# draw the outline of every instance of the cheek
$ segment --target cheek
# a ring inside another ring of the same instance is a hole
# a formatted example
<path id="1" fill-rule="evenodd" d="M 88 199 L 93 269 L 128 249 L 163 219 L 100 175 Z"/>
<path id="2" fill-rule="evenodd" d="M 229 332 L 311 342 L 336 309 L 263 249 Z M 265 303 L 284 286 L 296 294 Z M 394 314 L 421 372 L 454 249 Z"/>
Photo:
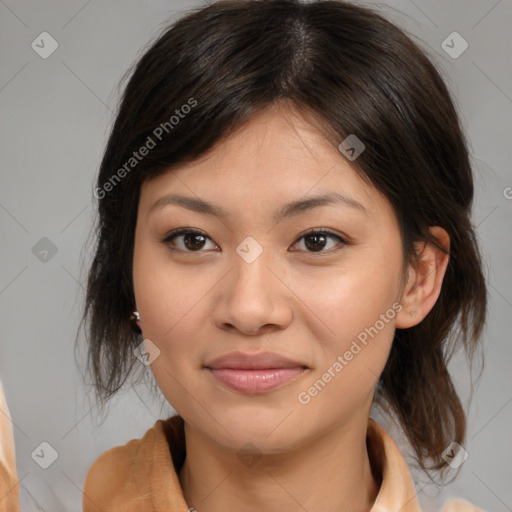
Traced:
<path id="1" fill-rule="evenodd" d="M 167 346 L 174 343 L 177 337 L 183 337 L 183 332 L 192 327 L 187 325 L 192 323 L 199 299 L 205 296 L 212 284 L 208 279 L 195 280 L 193 266 L 177 268 L 160 248 L 154 249 L 149 242 L 137 245 L 134 254 L 133 270 L 134 290 L 138 309 L 143 320 L 143 332 L 144 336 L 154 340 L 157 345 Z"/>
<path id="2" fill-rule="evenodd" d="M 197 270 L 193 265 L 177 267 L 159 251 L 152 250 L 148 247 L 141 247 L 134 253 L 134 286 L 138 309 L 141 315 L 143 336 L 158 347 L 159 355 L 152 363 L 150 368 L 158 386 L 169 403 L 174 409 L 185 417 L 191 408 L 191 397 L 200 397 L 205 393 L 197 377 L 197 371 L 201 369 L 201 348 L 205 338 L 201 333 L 209 316 L 205 310 L 207 295 L 219 278 L 211 272 L 202 272 L 199 279 Z M 195 414 L 201 414 L 200 406 Z"/>
<path id="3" fill-rule="evenodd" d="M 361 379 L 375 382 L 386 362 L 393 338 L 396 316 L 401 307 L 397 300 L 401 274 L 401 250 L 398 239 L 394 244 L 383 243 L 376 249 L 360 250 L 356 256 L 348 258 L 339 272 L 330 271 L 331 279 L 323 278 L 314 284 L 310 282 L 303 292 L 307 289 L 308 305 L 317 315 L 310 317 L 316 324 L 316 337 L 321 349 L 317 370 L 321 373 L 332 366 L 337 360 L 337 356 L 342 356 L 343 374 L 348 378 L 357 382 Z"/>
<path id="4" fill-rule="evenodd" d="M 371 401 L 375 387 L 387 361 L 393 340 L 395 319 L 400 305 L 393 302 L 393 294 L 379 289 L 373 284 L 373 289 L 365 292 L 366 288 L 360 286 L 366 279 L 352 281 L 350 286 L 346 286 L 335 296 L 335 288 L 323 304 L 324 312 L 327 301 L 329 305 L 329 315 L 326 319 L 332 332 L 326 337 L 316 336 L 315 349 L 317 357 L 314 372 L 300 389 L 301 394 L 296 397 L 299 403 L 307 405 L 310 417 L 325 417 L 333 421 Z"/>
<path id="5" fill-rule="evenodd" d="M 309 281 L 302 280 L 304 284 L 302 293 L 313 311 L 317 312 L 319 317 L 324 320 L 334 337 L 355 336 L 359 331 L 374 324 L 397 300 L 399 290 L 401 273 L 401 264 L 400 255 L 387 250 L 388 258 L 384 258 L 385 251 L 370 251 L 361 251 L 348 259 L 337 269 L 331 269 L 323 275 L 316 274 L 316 279 Z M 388 316 L 394 317 L 392 310 Z"/>
<path id="6" fill-rule="evenodd" d="M 182 414 L 190 409 L 190 397 L 201 396 L 202 391 L 193 378 L 199 366 L 200 345 L 202 337 L 198 335 L 198 326 L 205 324 L 199 316 L 201 312 L 201 304 L 200 300 L 212 285 L 203 281 L 195 280 L 185 272 L 172 271 L 171 265 L 157 264 L 148 257 L 145 266 L 141 266 L 145 270 L 139 274 L 136 289 L 137 302 L 143 323 L 143 336 L 158 347 L 159 354 L 150 367 L 156 382 L 161 391 L 173 409 Z M 143 257 L 139 261 L 143 265 Z"/>

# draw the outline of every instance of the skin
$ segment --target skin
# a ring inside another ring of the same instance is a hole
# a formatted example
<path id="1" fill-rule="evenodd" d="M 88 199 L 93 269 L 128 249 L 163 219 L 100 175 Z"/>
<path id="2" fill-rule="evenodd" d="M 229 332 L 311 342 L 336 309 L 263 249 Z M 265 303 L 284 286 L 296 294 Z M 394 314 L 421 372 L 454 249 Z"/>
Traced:
<path id="1" fill-rule="evenodd" d="M 178 475 L 187 504 L 200 512 L 243 511 L 368 511 L 379 491 L 379 476 L 373 473 L 366 445 L 366 430 L 377 379 L 385 366 L 395 329 L 413 326 L 423 319 L 437 300 L 449 256 L 430 245 L 417 245 L 421 263 L 404 271 L 400 233 L 396 215 L 387 199 L 358 176 L 348 160 L 296 111 L 275 105 L 260 113 L 202 158 L 145 182 L 141 190 L 135 238 L 133 272 L 136 306 L 140 314 L 143 336 L 161 351 L 150 367 L 164 396 L 185 421 L 187 459 Z M 276 352 L 309 366 L 302 375 L 281 387 L 259 395 L 241 394 L 220 384 L 203 365 L 211 359 L 235 350 Z M 402 308 L 307 405 L 299 402 L 297 394 L 308 390 L 349 347 L 358 334 L 376 323 L 380 315 L 399 302 Z M 335 190 L 359 202 L 365 210 L 342 204 L 327 204 L 275 222 L 271 215 L 288 202 Z M 224 208 L 229 214 L 223 218 L 169 204 L 151 211 L 152 204 L 169 193 L 208 200 Z M 264 251 L 250 264 L 235 249 L 250 235 Z M 188 227 L 203 231 L 207 239 L 191 240 L 182 235 L 167 243 L 161 242 L 173 229 Z M 334 236 L 307 245 L 304 235 L 313 228 L 324 228 L 351 242 L 346 245 Z M 252 443 L 255 464 L 245 463 L 237 456 L 246 443 Z M 448 250 L 450 241 L 445 231 L 435 226 L 430 230 Z"/>

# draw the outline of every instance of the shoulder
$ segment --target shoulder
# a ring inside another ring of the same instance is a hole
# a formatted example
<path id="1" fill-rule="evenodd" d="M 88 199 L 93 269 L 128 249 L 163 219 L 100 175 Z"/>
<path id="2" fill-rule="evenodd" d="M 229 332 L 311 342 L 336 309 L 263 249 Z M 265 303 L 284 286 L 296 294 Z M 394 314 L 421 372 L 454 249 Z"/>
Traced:
<path id="1" fill-rule="evenodd" d="M 153 454 L 153 448 L 155 440 L 162 428 L 160 419 L 139 439 L 132 439 L 123 445 L 114 447 L 106 451 L 96 458 L 87 472 L 83 489 L 83 512 L 104 512 L 113 508 L 114 501 L 121 495 L 127 496 L 133 488 L 132 476 L 142 468 L 150 463 L 150 459 Z"/>
<path id="2" fill-rule="evenodd" d="M 15 451 L 12 419 L 10 413 L 4 393 L 2 384 L 0 380 L 0 487 L 1 491 L 0 496 L 0 512 L 8 511 L 10 512 L 19 511 L 19 482 L 17 476 Z"/>
<path id="3" fill-rule="evenodd" d="M 464 499 L 458 498 L 452 498 L 445 502 L 440 512 L 486 512 L 482 509 L 477 507 L 468 501 Z"/>
<path id="4" fill-rule="evenodd" d="M 94 512 L 106 509 L 114 496 L 118 494 L 131 471 L 131 467 L 142 444 L 142 439 L 132 439 L 124 445 L 114 447 L 104 452 L 93 462 L 88 471 L 85 480 L 83 490 L 83 512 Z"/>
<path id="5" fill-rule="evenodd" d="M 413 512 L 421 512 L 420 504 L 417 498 L 417 491 L 411 476 L 409 468 L 401 452 L 391 436 L 386 430 L 370 417 L 368 423 L 367 439 L 370 461 L 375 472 L 381 476 L 382 480 L 380 489 L 371 512 L 388 512 L 392 510 L 407 510 Z M 440 509 L 440 512 L 485 512 L 484 510 L 461 498 L 449 498 Z"/>

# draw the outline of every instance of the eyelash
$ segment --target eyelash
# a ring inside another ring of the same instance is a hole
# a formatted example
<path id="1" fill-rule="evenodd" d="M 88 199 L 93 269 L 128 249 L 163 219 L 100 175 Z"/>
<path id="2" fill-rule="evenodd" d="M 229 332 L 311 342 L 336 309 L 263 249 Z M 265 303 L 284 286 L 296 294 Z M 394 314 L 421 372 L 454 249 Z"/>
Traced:
<path id="1" fill-rule="evenodd" d="M 210 240 L 212 239 L 202 231 L 191 228 L 179 228 L 167 234 L 160 242 L 168 246 L 173 240 L 179 236 L 187 234 L 194 234 L 201 235 Z M 315 228 L 305 233 L 295 240 L 294 245 L 304 238 L 317 234 L 323 234 L 338 239 L 342 245 L 348 245 L 350 244 L 346 239 L 335 233 L 327 229 Z M 325 251 L 297 251 L 298 252 L 304 252 L 318 256 L 325 254 L 330 254 L 338 252 L 341 248 Z M 170 250 L 187 253 L 200 253 L 206 251 L 200 250 L 194 251 L 178 249 L 171 247 L 169 247 Z"/>

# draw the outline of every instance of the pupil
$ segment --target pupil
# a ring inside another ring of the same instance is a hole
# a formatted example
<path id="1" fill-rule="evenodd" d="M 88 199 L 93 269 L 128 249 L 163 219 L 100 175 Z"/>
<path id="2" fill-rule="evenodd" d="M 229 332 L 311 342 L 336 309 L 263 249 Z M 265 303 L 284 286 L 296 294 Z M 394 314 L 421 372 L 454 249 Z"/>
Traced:
<path id="1" fill-rule="evenodd" d="M 204 243 L 204 236 L 200 234 L 190 233 L 185 235 L 184 240 L 186 246 L 190 249 L 200 249 Z M 187 243 L 192 239 L 192 241 L 194 237 L 197 239 L 203 239 L 197 243 L 192 242 L 191 244 Z"/>
<path id="2" fill-rule="evenodd" d="M 319 234 L 314 234 L 307 237 L 306 238 L 306 246 L 311 249 L 316 250 L 321 250 L 325 245 L 325 235 Z M 323 241 L 319 243 L 322 245 L 320 247 L 316 246 L 314 241 L 313 246 L 307 242 L 312 239 L 315 240 L 321 239 Z"/>

